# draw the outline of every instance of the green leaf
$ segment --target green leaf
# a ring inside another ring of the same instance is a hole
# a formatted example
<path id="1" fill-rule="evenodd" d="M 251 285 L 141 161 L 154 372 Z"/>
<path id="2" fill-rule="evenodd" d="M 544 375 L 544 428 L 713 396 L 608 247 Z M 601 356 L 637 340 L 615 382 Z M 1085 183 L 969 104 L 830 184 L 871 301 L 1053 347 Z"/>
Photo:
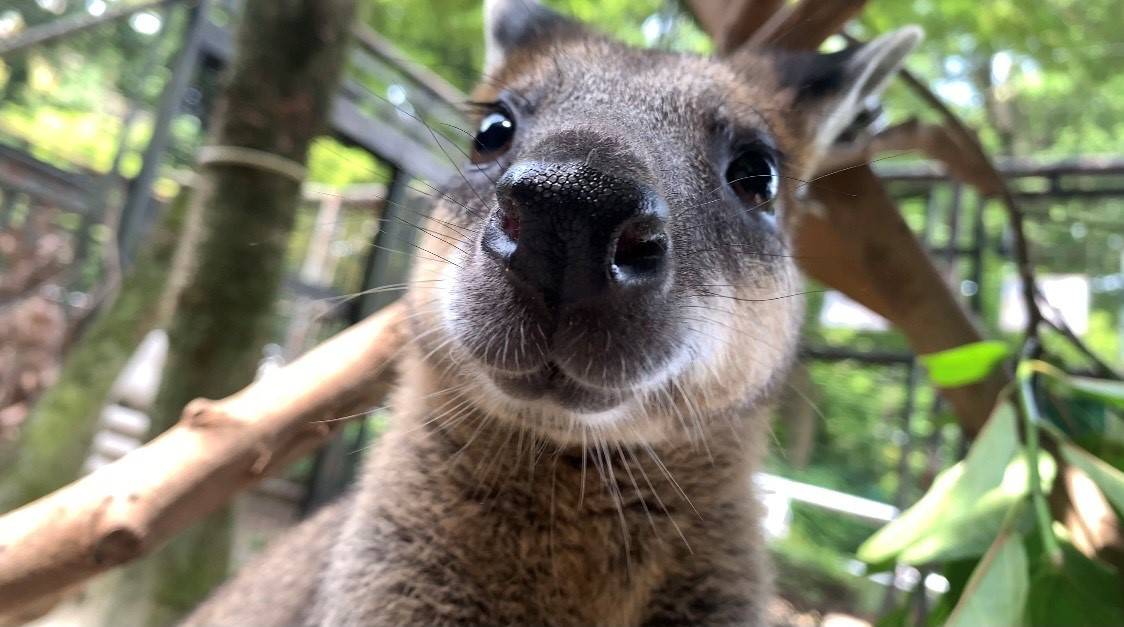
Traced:
<path id="1" fill-rule="evenodd" d="M 1037 372 L 1046 375 L 1059 383 L 1065 388 L 1086 397 L 1098 400 L 1118 409 L 1124 409 L 1124 381 L 1071 375 L 1049 363 L 1038 360 L 1031 360 L 1019 364 L 1019 375 L 1026 376 L 1033 372 Z"/>
<path id="2" fill-rule="evenodd" d="M 1124 445 L 1124 419 L 1110 413 L 1105 416 L 1104 428 L 1102 436 L 1105 441 Z"/>
<path id="3" fill-rule="evenodd" d="M 1124 382 L 1097 378 L 1074 376 L 1069 376 L 1065 380 L 1072 389 L 1079 394 L 1099 400 L 1119 409 L 1124 409 Z"/>
<path id="4" fill-rule="evenodd" d="M 1034 565 L 1026 614 L 1026 623 L 1033 626 L 1053 627 L 1057 625 L 1098 627 L 1105 625 L 1124 625 L 1124 611 L 1119 600 L 1119 580 L 1114 569 L 1088 558 L 1069 543 L 1062 541 L 1064 560 L 1061 566 L 1056 566 L 1046 559 L 1041 559 Z"/>
<path id="5" fill-rule="evenodd" d="M 940 569 L 941 572 L 948 582 L 949 590 L 941 596 L 939 600 L 933 607 L 926 618 L 925 625 L 932 627 L 943 627 L 949 616 L 961 597 L 974 570 L 979 563 L 979 559 L 966 559 L 945 562 Z"/>
<path id="6" fill-rule="evenodd" d="M 1021 536 L 1013 532 L 1004 532 L 995 540 L 974 571 L 959 601 L 950 614 L 946 627 L 997 627 L 1020 624 L 1023 615 L 1029 588 L 1028 560 Z"/>
<path id="7" fill-rule="evenodd" d="M 919 356 L 920 360 L 927 369 L 932 382 L 939 387 L 958 387 L 978 382 L 987 377 L 998 364 L 1011 353 L 1005 343 L 995 340 L 989 340 L 962 345 L 951 349 Z"/>
<path id="8" fill-rule="evenodd" d="M 1086 473 L 1098 486 L 1107 500 L 1113 504 L 1118 511 L 1124 512 L 1124 473 L 1078 447 L 1068 442 L 1062 442 L 1062 454 L 1066 461 Z"/>
<path id="9" fill-rule="evenodd" d="M 1028 494 L 1030 485 L 1026 454 L 1020 454 L 1007 466 L 1001 483 L 964 507 L 947 511 L 938 524 L 932 527 L 926 535 L 904 550 L 898 557 L 898 562 L 915 565 L 979 556 L 986 551 L 1002 528 L 1007 514 L 1013 505 Z M 1052 483 L 1056 470 L 1055 462 L 1047 453 L 1039 453 L 1039 475 L 1044 491 L 1048 491 Z M 1024 521 L 1030 521 L 1029 512 L 1025 512 Z"/>
<path id="10" fill-rule="evenodd" d="M 1015 414 L 1010 402 L 1002 402 L 985 425 L 963 461 L 940 473 L 929 490 L 919 501 L 881 529 L 859 547 L 857 554 L 860 559 L 869 564 L 883 563 L 895 559 L 905 550 L 929 535 L 947 519 L 960 516 L 977 504 L 980 498 L 1002 482 L 1009 462 L 1018 448 Z"/>
<path id="11" fill-rule="evenodd" d="M 880 529 L 860 546 L 857 552 L 857 558 L 869 564 L 883 563 L 894 560 L 900 553 L 918 540 L 952 499 L 952 492 L 964 471 L 964 463 L 959 463 L 938 474 L 928 492 L 915 504 L 906 510 L 898 517 Z"/>

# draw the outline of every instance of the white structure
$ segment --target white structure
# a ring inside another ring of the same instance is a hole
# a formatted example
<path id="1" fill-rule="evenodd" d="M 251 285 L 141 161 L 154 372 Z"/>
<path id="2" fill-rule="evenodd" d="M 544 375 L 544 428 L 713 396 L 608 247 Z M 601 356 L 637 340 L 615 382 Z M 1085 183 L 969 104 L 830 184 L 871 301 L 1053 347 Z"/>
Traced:
<path id="1" fill-rule="evenodd" d="M 1055 309 L 1059 311 L 1066 324 L 1079 336 L 1087 332 L 1089 323 L 1090 297 L 1090 288 L 1088 276 L 1081 274 L 1055 274 L 1053 275 L 1039 275 L 1038 280 L 1039 286 L 1047 302 Z M 1002 330 L 1012 332 L 1020 332 L 1025 329 L 1027 314 L 1022 294 L 1021 282 L 1017 276 L 1007 276 L 1002 283 L 999 316 L 999 325 Z M 1051 312 L 1046 311 L 1045 315 L 1050 316 Z"/>
<path id="2" fill-rule="evenodd" d="M 155 399 L 168 350 L 168 338 L 165 330 L 157 329 L 147 334 L 118 377 L 110 391 L 100 417 L 99 429 L 94 438 L 90 454 L 85 463 L 84 470 L 90 472 L 121 457 L 138 446 L 146 439 L 150 424 L 147 413 Z"/>
<path id="3" fill-rule="evenodd" d="M 867 331 L 886 331 L 890 328 L 888 322 L 882 317 L 838 291 L 830 290 L 825 293 L 819 321 L 824 328 L 834 328 Z"/>

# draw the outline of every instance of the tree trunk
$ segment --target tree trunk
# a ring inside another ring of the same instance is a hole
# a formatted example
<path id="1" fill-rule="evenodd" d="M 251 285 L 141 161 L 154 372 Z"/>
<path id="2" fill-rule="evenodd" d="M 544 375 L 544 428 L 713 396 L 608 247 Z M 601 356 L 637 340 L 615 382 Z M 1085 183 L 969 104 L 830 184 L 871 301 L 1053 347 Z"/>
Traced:
<path id="1" fill-rule="evenodd" d="M 11 468 L 6 468 L 0 488 L 0 512 L 12 509 L 50 493 L 77 478 L 96 430 L 100 411 L 116 378 L 144 336 L 161 323 L 161 300 L 170 297 L 165 289 L 174 254 L 184 226 L 189 193 L 185 190 L 172 204 L 114 302 L 99 315 L 67 357 L 59 378 L 39 399 L 29 417 Z"/>
<path id="2" fill-rule="evenodd" d="M 197 397 L 222 398 L 251 382 L 262 348 L 272 333 L 273 309 L 285 270 L 285 254 L 300 194 L 300 166 L 305 163 L 309 144 L 323 126 L 342 65 L 354 8 L 354 0 L 249 0 L 238 30 L 235 58 L 218 102 L 210 137 L 212 159 L 202 165 L 195 200 L 201 208 L 201 227 L 196 241 L 191 242 L 191 269 L 178 299 L 169 331 L 169 357 L 152 415 L 154 436 L 172 425 L 188 402 Z M 145 589 L 126 592 L 137 612 L 112 623 L 163 625 L 175 621 L 226 576 L 230 511 L 219 511 L 132 569 L 131 584 Z"/>

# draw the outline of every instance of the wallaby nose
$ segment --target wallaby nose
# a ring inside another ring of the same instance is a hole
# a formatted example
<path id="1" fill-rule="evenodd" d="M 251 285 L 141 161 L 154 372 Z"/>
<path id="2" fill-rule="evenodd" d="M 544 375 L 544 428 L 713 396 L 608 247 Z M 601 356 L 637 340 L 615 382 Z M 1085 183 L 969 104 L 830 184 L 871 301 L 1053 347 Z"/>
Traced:
<path id="1" fill-rule="evenodd" d="M 639 183 L 599 171 L 579 162 L 531 162 L 513 164 L 497 183 L 498 204 L 483 238 L 484 250 L 505 264 L 513 281 L 551 305 L 592 304 L 607 298 L 637 296 L 665 285 L 668 269 L 667 205 L 657 193 Z"/>

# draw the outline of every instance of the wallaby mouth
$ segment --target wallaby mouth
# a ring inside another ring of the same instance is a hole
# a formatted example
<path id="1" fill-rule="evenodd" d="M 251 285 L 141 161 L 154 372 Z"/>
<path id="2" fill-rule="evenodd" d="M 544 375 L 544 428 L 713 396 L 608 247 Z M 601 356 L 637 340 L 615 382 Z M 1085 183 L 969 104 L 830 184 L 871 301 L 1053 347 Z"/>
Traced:
<path id="1" fill-rule="evenodd" d="M 526 401 L 550 401 L 565 409 L 580 413 L 591 413 L 605 411 L 613 408 L 632 396 L 632 392 L 627 389 L 620 390 L 602 389 L 586 385 L 567 375 L 556 363 L 551 361 L 535 372 L 523 375 L 493 374 L 492 379 L 501 391 L 516 399 Z"/>
<path id="2" fill-rule="evenodd" d="M 674 374 L 672 365 L 682 361 L 684 329 L 675 316 L 668 314 L 675 307 L 664 300 L 642 299 L 598 307 L 571 308 L 561 315 L 546 312 L 540 303 L 529 303 L 510 282 L 503 282 L 500 289 L 477 292 L 469 297 L 478 300 L 469 317 L 454 327 L 454 332 L 501 392 L 521 401 L 547 401 L 571 411 L 582 413 L 605 411 L 634 397 L 637 393 Z M 493 279 L 503 280 L 503 269 L 492 267 Z"/>

